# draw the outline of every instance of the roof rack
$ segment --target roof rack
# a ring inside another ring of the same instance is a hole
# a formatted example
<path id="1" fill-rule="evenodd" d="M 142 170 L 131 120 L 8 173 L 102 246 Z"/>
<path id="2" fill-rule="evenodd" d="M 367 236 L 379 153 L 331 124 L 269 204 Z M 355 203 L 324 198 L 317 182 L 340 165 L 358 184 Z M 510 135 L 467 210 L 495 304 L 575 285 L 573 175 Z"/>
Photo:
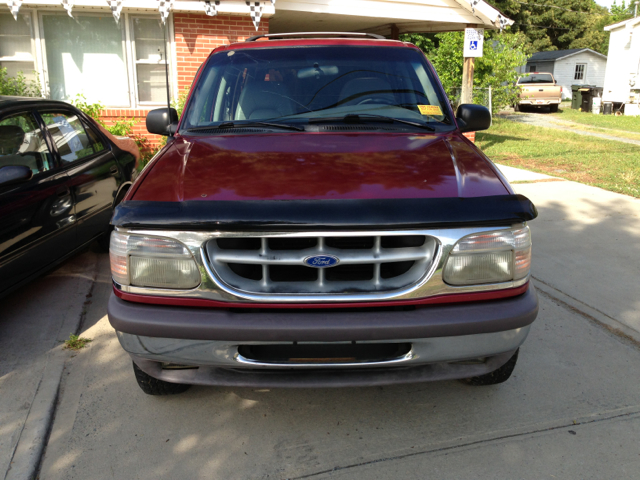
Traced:
<path id="1" fill-rule="evenodd" d="M 247 42 L 252 42 L 262 38 L 271 39 L 285 39 L 290 38 L 313 37 L 343 37 L 366 38 L 378 39 L 385 40 L 386 38 L 381 35 L 370 33 L 346 32 L 299 32 L 297 33 L 269 34 L 252 36 L 244 41 Z"/>

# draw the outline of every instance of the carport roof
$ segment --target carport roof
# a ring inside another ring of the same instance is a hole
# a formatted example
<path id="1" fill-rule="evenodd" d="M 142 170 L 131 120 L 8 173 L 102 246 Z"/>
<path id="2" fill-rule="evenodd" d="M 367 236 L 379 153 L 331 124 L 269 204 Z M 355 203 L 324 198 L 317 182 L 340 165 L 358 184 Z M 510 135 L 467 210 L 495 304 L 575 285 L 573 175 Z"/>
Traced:
<path id="1" fill-rule="evenodd" d="M 466 0 L 279 0 L 276 4 L 275 14 L 270 21 L 270 33 L 280 33 L 302 31 L 356 31 L 381 34 L 387 36 L 391 36 L 404 33 L 418 33 L 452 31 L 458 31 L 471 26 L 489 29 L 498 29 L 502 20 L 503 27 L 514 23 L 499 11 L 482 0 L 472 5 Z"/>

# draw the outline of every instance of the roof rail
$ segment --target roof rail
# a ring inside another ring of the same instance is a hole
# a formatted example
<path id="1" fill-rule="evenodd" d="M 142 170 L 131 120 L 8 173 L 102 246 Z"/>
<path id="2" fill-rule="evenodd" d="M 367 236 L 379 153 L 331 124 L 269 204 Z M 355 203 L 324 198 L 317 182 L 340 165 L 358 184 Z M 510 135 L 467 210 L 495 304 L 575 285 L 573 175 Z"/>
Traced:
<path id="1" fill-rule="evenodd" d="M 291 38 L 314 37 L 344 37 L 367 38 L 386 40 L 386 38 L 381 35 L 370 33 L 346 32 L 299 32 L 297 33 L 269 34 L 252 36 L 244 41 L 247 42 L 252 42 L 262 38 L 271 39 L 284 39 Z"/>

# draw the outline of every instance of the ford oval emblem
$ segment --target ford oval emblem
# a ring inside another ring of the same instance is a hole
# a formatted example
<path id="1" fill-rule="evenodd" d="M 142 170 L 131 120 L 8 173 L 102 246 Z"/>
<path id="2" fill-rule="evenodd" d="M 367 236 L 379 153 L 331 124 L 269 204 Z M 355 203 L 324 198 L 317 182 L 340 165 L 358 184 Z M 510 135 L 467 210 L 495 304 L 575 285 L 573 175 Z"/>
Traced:
<path id="1" fill-rule="evenodd" d="M 308 266 L 316 268 L 326 268 L 336 266 L 339 262 L 339 258 L 329 255 L 314 255 L 304 259 L 304 263 Z"/>

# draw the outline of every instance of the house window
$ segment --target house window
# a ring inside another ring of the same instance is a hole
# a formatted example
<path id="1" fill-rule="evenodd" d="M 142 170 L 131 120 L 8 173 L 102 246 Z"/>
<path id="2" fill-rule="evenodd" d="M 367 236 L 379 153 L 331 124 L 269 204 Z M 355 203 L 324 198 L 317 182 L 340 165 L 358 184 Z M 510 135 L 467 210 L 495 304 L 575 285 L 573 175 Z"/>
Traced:
<path id="1" fill-rule="evenodd" d="M 38 12 L 22 8 L 17 22 L 10 13 L 0 15 L 0 67 L 6 68 L 8 75 L 14 77 L 21 70 L 29 80 L 35 79 L 37 73 L 51 99 L 70 101 L 80 94 L 84 95 L 89 103 L 100 102 L 106 107 L 134 107 L 166 104 L 166 86 L 165 69 L 168 63 L 171 69 L 171 58 L 165 58 L 163 27 L 156 15 L 133 15 L 123 12 L 119 23 L 115 22 L 109 10 L 99 13 L 74 12 L 74 18 L 70 18 L 62 8 L 58 11 L 45 10 Z M 166 51 L 170 52 L 170 38 L 172 30 L 170 25 Z M 170 88 L 173 79 L 170 73 Z"/>
<path id="2" fill-rule="evenodd" d="M 109 106 L 130 106 L 125 51 L 125 41 L 123 33 L 110 14 L 96 16 L 75 14 L 73 19 L 63 13 L 55 14 L 44 13 L 41 18 L 45 50 L 49 91 L 52 99 L 67 100 L 74 98 L 78 94 L 83 94 L 90 103 L 99 102 Z"/>
<path id="3" fill-rule="evenodd" d="M 6 68 L 8 76 L 15 77 L 20 71 L 30 81 L 35 80 L 36 76 L 35 72 L 36 68 L 35 61 L 32 23 L 30 13 L 18 15 L 16 22 L 11 14 L 0 14 L 0 68 Z"/>
<path id="4" fill-rule="evenodd" d="M 167 62 L 165 56 L 165 51 L 169 52 L 169 45 L 165 50 L 162 26 L 158 18 L 132 17 L 132 37 L 136 75 L 137 99 L 142 104 L 166 102 L 166 75 L 165 70 Z"/>
<path id="5" fill-rule="evenodd" d="M 584 80 L 586 72 L 586 64 L 576 64 L 574 78 L 574 80 Z"/>
<path id="6" fill-rule="evenodd" d="M 530 74 L 531 72 L 535 72 L 537 71 L 536 69 L 536 65 L 530 65 L 529 70 Z"/>

